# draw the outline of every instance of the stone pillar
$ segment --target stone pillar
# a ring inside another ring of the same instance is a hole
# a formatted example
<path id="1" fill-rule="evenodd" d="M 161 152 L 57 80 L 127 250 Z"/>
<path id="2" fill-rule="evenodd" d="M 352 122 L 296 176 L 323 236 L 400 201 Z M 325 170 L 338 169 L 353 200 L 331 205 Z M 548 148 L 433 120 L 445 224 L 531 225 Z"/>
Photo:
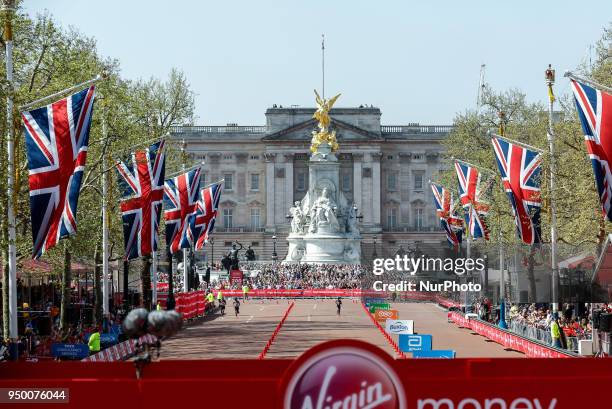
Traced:
<path id="1" fill-rule="evenodd" d="M 353 181 L 354 191 L 353 193 L 354 201 L 360 213 L 363 214 L 362 203 L 363 205 L 362 190 L 362 169 L 363 153 L 352 153 L 353 161 Z"/>
<path id="2" fill-rule="evenodd" d="M 294 190 L 293 185 L 294 177 L 293 173 L 294 163 L 294 153 L 289 153 L 284 155 L 285 161 L 285 194 L 284 207 L 281 212 L 282 222 L 286 223 L 285 215 L 289 212 L 289 208 L 293 205 L 293 197 Z"/>
<path id="3" fill-rule="evenodd" d="M 275 202 L 274 198 L 275 190 L 275 163 L 276 153 L 264 153 L 266 164 L 266 183 L 265 187 L 266 193 L 266 229 L 273 229 L 274 225 L 274 214 Z"/>
<path id="4" fill-rule="evenodd" d="M 381 166 L 380 161 L 382 157 L 382 152 L 371 152 L 372 166 L 372 210 L 373 208 L 372 217 L 372 223 L 377 226 L 380 226 L 381 222 Z"/>

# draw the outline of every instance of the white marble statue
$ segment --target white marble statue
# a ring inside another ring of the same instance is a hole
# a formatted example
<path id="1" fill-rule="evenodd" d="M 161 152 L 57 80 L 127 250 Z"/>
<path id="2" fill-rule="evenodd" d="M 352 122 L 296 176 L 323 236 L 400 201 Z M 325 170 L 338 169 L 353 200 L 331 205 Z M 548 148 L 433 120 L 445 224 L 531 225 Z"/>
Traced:
<path id="1" fill-rule="evenodd" d="M 298 234 L 303 234 L 306 220 L 305 219 L 305 215 L 302 211 L 300 201 L 296 201 L 293 207 L 290 208 L 290 213 L 292 217 L 291 226 L 291 232 Z"/>
<path id="2" fill-rule="evenodd" d="M 355 235 L 360 233 L 359 232 L 357 224 L 357 209 L 354 205 L 349 207 L 349 212 L 347 220 L 347 233 Z"/>
<path id="3" fill-rule="evenodd" d="M 310 211 L 311 222 L 309 230 L 310 233 L 315 233 L 320 227 L 325 228 L 326 231 L 333 233 L 339 231 L 339 225 L 336 214 L 337 206 L 334 200 L 330 196 L 330 192 L 328 188 L 324 186 L 320 196 L 316 199 Z"/>

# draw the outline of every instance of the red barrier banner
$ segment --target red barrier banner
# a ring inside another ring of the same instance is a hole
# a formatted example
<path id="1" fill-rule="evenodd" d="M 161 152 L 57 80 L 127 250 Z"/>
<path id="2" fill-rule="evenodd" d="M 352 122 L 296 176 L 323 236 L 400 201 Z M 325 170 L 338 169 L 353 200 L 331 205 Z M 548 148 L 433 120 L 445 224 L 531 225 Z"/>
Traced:
<path id="1" fill-rule="evenodd" d="M 565 409 L 576 408 L 603 409 L 611 407 L 605 392 L 612 382 L 612 359 L 604 359 L 394 359 L 386 352 L 370 344 L 352 340 L 336 340 L 317 345 L 294 360 L 165 360 L 145 364 L 137 378 L 133 362 L 60 362 L 13 362 L 3 363 L 0 372 L 0 391 L 34 388 L 68 388 L 70 397 L 62 402 L 61 408 L 107 409 L 110 405 L 135 408 L 184 407 L 202 406 L 203 398 L 207 407 L 224 407 L 258 409 L 315 408 L 438 409 Z M 24 402 L 6 407 L 46 407 L 41 403 Z M 110 395 L 100 391 L 113 391 Z"/>
<path id="2" fill-rule="evenodd" d="M 505 347 L 521 352 L 525 353 L 527 357 L 534 358 L 569 358 L 574 356 L 569 353 L 564 353 L 553 348 L 527 339 L 507 331 L 475 319 L 469 319 L 459 312 L 453 311 L 448 313 L 448 319 L 453 322 L 462 327 L 468 328 Z"/>

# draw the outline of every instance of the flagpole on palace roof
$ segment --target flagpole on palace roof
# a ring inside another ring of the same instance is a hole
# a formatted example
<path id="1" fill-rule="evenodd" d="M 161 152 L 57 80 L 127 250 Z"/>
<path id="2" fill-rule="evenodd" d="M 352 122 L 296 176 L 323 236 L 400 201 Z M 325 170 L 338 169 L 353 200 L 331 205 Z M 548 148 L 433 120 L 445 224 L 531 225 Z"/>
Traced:
<path id="1" fill-rule="evenodd" d="M 8 85 L 6 114 L 7 134 L 7 180 L 8 184 L 7 191 L 7 217 L 8 239 L 8 293 L 9 297 L 8 314 L 8 329 L 6 321 L 3 328 L 8 330 L 8 335 L 5 331 L 5 335 L 13 339 L 12 348 L 16 348 L 18 337 L 16 260 L 16 235 L 14 205 L 14 194 L 15 154 L 13 112 L 14 105 L 13 98 L 14 91 L 13 72 L 13 44 L 12 21 L 15 9 L 14 0 L 2 0 L 1 11 L 4 15 L 4 29 L 3 38 L 6 49 L 5 59 L 6 71 L 6 78 Z M 17 351 L 11 350 L 11 359 L 17 360 Z"/>
<path id="2" fill-rule="evenodd" d="M 612 88 L 598 83 L 588 78 L 577 75 L 572 72 L 568 70 L 564 72 L 564 76 L 577 81 L 582 82 L 609 93 L 612 93 Z"/>
<path id="3" fill-rule="evenodd" d="M 558 294 L 559 272 L 557 256 L 557 226 L 555 192 L 555 178 L 556 168 L 554 142 L 553 119 L 553 113 L 555 97 L 553 91 L 553 85 L 555 81 L 555 70 L 549 65 L 545 72 L 545 77 L 548 89 L 549 102 L 548 109 L 548 127 L 547 138 L 549 147 L 550 159 L 550 189 L 551 237 L 552 291 L 552 308 L 553 312 L 558 312 Z"/>

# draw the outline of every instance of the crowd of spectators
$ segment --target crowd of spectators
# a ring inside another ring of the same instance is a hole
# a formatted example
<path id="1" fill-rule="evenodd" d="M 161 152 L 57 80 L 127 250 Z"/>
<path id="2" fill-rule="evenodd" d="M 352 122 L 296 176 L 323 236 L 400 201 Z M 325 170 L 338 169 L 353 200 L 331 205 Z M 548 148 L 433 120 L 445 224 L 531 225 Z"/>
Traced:
<path id="1" fill-rule="evenodd" d="M 550 304 L 536 304 L 516 305 L 511 306 L 508 319 L 512 322 L 518 322 L 524 325 L 535 328 L 545 330 L 549 330 L 554 317 Z M 561 328 L 567 337 L 576 337 L 581 339 L 590 337 L 591 329 L 590 318 L 588 313 L 589 308 L 585 307 L 582 312 L 576 312 L 574 308 L 573 304 L 565 304 L 562 309 L 562 313 L 558 315 L 558 321 Z"/>
<path id="2" fill-rule="evenodd" d="M 316 265 L 298 264 L 260 263 L 241 263 L 241 269 L 244 273 L 246 281 L 252 289 L 331 289 L 335 288 L 344 289 L 356 289 L 361 288 L 361 280 L 364 275 L 364 268 L 359 265 L 343 265 L 321 264 Z M 215 288 L 233 288 L 227 280 L 213 280 L 210 285 Z"/>

